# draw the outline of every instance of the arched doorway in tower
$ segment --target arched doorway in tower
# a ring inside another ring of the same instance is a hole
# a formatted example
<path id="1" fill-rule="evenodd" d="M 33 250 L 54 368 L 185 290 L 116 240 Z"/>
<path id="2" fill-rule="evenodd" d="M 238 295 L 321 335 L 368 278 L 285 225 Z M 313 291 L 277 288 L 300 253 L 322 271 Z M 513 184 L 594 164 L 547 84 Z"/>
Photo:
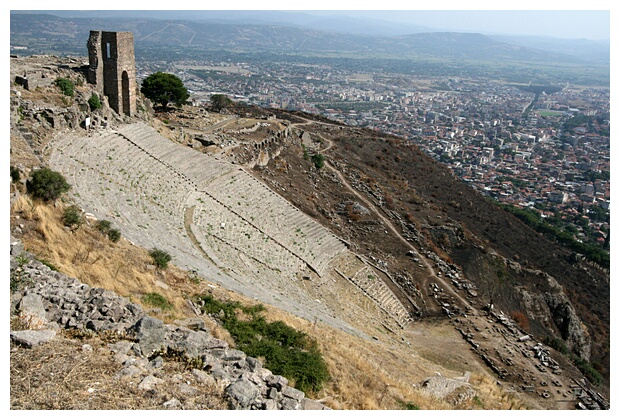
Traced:
<path id="1" fill-rule="evenodd" d="M 131 115 L 130 98 L 129 79 L 127 71 L 123 71 L 122 76 L 122 102 L 121 100 L 122 106 L 122 112 L 130 117 Z"/>

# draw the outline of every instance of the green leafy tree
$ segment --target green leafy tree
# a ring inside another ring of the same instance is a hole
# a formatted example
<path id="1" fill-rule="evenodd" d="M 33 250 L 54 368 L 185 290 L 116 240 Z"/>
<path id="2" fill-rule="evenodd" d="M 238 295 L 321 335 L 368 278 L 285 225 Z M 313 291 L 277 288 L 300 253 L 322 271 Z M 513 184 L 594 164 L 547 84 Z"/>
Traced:
<path id="1" fill-rule="evenodd" d="M 160 103 L 163 107 L 165 109 L 169 103 L 173 103 L 177 106 L 184 105 L 189 97 L 189 94 L 182 81 L 176 76 L 170 73 L 156 72 L 142 81 L 141 92 L 146 97 L 156 103 Z"/>
<path id="2" fill-rule="evenodd" d="M 60 195 L 69 190 L 71 186 L 66 181 L 63 175 L 48 168 L 43 168 L 33 172 L 30 180 L 26 182 L 27 191 L 33 198 L 48 201 L 53 201 L 60 197 Z"/>
<path id="3" fill-rule="evenodd" d="M 215 94 L 210 97 L 211 102 L 211 106 L 214 110 L 218 112 L 225 108 L 226 108 L 232 104 L 232 100 L 225 95 L 221 94 Z"/>

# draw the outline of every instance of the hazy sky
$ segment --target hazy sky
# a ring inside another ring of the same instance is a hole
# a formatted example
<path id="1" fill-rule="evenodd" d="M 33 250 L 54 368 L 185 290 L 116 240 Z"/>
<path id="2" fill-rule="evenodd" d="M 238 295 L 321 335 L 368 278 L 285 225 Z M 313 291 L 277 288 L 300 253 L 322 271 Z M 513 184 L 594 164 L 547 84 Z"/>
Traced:
<path id="1" fill-rule="evenodd" d="M 343 13 L 354 16 L 369 17 L 390 21 L 415 24 L 453 31 L 473 31 L 486 33 L 551 36 L 565 38 L 610 39 L 610 12 L 598 10 L 553 10 L 458 10 L 402 10 L 400 11 L 331 11 L 331 13 Z"/>
<path id="2" fill-rule="evenodd" d="M 111 10 L 159 10 L 163 9 L 186 10 L 209 9 L 232 10 L 278 10 L 319 11 L 328 10 L 333 13 L 343 13 L 360 17 L 372 17 L 386 21 L 408 23 L 453 31 L 472 31 L 493 34 L 539 35 L 566 38 L 610 39 L 610 10 L 620 3 L 616 0 L 565 0 L 561 1 L 539 0 L 522 0 L 518 2 L 467 0 L 437 0 L 431 1 L 407 0 L 384 0 L 371 2 L 367 0 L 322 0 L 304 1 L 282 0 L 229 0 L 216 2 L 207 0 L 144 1 L 108 0 L 104 3 L 86 3 L 82 1 L 71 1 L 61 0 L 51 3 L 47 1 L 31 0 L 14 8 L 26 7 L 32 10 L 43 10 L 53 8 L 69 10 L 84 10 L 85 4 Z"/>

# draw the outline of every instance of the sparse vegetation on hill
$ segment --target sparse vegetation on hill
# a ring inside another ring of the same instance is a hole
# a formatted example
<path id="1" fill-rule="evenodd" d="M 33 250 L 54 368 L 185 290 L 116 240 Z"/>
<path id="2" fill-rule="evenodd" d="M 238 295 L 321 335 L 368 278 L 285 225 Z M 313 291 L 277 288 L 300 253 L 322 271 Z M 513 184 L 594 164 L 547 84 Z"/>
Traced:
<path id="1" fill-rule="evenodd" d="M 23 240 L 27 250 L 53 263 L 59 271 L 77 278 L 93 287 L 101 287 L 138 301 L 146 294 L 157 293 L 173 306 L 161 315 L 164 320 L 190 316 L 184 300 L 195 293 L 195 283 L 191 279 L 192 273 L 183 273 L 173 266 L 168 268 L 166 276 L 171 289 L 163 290 L 154 285 L 155 275 L 144 268 L 152 262 L 148 252 L 123 241 L 116 243 L 102 243 L 99 229 L 86 225 L 74 233 L 67 232 L 63 227 L 59 211 L 49 204 L 33 202 L 27 197 L 21 197 L 12 205 L 12 214 L 20 216 L 20 221 L 25 224 Z M 412 387 L 426 375 L 432 375 L 437 366 L 410 353 L 400 355 L 387 353 L 381 362 L 376 355 L 383 351 L 382 343 L 368 341 L 328 327 L 321 323 L 315 324 L 288 314 L 266 304 L 265 318 L 268 322 L 281 321 L 315 340 L 328 368 L 330 378 L 319 392 L 310 395 L 325 400 L 327 405 L 339 409 L 401 409 L 407 404 L 423 409 L 449 409 L 453 406 Z M 79 408 L 79 398 L 69 396 L 76 388 L 67 386 L 59 372 L 59 366 L 75 365 L 68 354 L 80 354 L 73 349 L 80 348 L 83 343 L 63 340 L 55 344 L 40 348 L 30 353 L 13 353 L 11 358 L 12 368 L 11 380 L 12 400 L 17 407 L 33 409 Z M 120 409 L 150 407 L 149 401 L 133 394 L 102 373 L 110 370 L 110 361 L 98 357 L 91 360 L 98 365 L 94 377 L 101 382 L 102 389 L 114 389 L 113 395 L 132 395 L 124 404 L 116 405 L 113 399 L 105 398 L 93 403 L 100 408 Z M 472 380 L 479 390 L 481 398 L 488 406 L 517 409 L 525 407 L 523 402 L 499 388 L 491 377 L 481 375 Z M 45 383 L 50 386 L 37 387 L 36 399 L 31 390 L 20 387 L 15 375 L 28 376 L 34 381 L 39 372 L 56 372 L 55 376 L 47 376 Z M 220 301 L 238 301 L 244 306 L 255 306 L 256 302 L 252 299 L 218 288 L 213 290 L 213 296 Z M 207 325 L 214 336 L 235 345 L 228 332 L 216 323 L 206 318 Z M 50 354 L 61 355 L 58 366 L 48 359 Z M 47 360 L 41 367 L 29 362 L 32 356 L 37 360 Z M 63 390 L 60 396 L 50 397 L 55 388 Z M 475 408 L 465 401 L 461 408 Z"/>
<path id="2" fill-rule="evenodd" d="M 541 270 L 553 276 L 565 289 L 581 320 L 588 324 L 588 335 L 598 331 L 600 340 L 592 340 L 592 360 L 601 362 L 598 366 L 604 366 L 609 355 L 607 346 L 608 328 L 609 290 L 605 273 L 594 270 L 585 270 L 576 263 L 570 261 L 571 250 L 544 238 L 515 217 L 491 203 L 485 198 L 455 178 L 448 169 L 437 164 L 412 145 L 399 139 L 374 133 L 356 137 L 341 137 L 337 144 L 342 147 L 329 151 L 349 164 L 349 174 L 352 166 L 368 177 L 380 182 L 378 187 L 384 192 L 389 192 L 398 203 L 394 208 L 401 208 L 400 212 L 403 219 L 409 214 L 428 226 L 428 232 L 438 231 L 446 223 L 457 224 L 472 234 L 470 238 L 460 239 L 456 237 L 442 244 L 433 237 L 433 241 L 457 265 L 463 267 L 465 276 L 481 286 L 488 273 L 484 262 L 491 251 L 516 262 L 522 267 Z M 513 282 L 506 282 L 501 289 L 503 295 L 501 306 L 506 312 L 523 311 L 523 307 L 515 306 L 520 300 L 511 290 Z M 407 181 L 408 189 L 396 188 L 396 181 L 403 178 Z M 528 286 L 534 291 L 544 287 L 538 280 Z M 510 276 L 515 280 L 526 277 L 518 271 Z M 531 328 L 538 328 L 539 322 L 530 318 Z M 432 208 L 440 218 L 426 216 Z M 474 242 L 475 237 L 483 243 L 478 244 Z M 420 199 L 408 200 L 413 195 Z M 593 280 L 584 281 L 584 276 Z M 535 329 L 544 335 L 544 330 Z M 480 252 L 480 248 L 488 250 Z"/>

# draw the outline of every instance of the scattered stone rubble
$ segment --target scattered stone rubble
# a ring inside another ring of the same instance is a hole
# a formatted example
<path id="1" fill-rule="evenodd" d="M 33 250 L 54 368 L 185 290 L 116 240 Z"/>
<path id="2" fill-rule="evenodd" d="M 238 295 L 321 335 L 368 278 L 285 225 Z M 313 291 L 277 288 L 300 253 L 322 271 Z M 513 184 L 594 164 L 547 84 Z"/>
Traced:
<path id="1" fill-rule="evenodd" d="M 552 358 L 550 349 L 543 344 L 533 340 L 531 336 L 525 333 L 516 325 L 512 319 L 501 312 L 490 308 L 487 313 L 487 320 L 489 325 L 486 329 L 478 327 L 468 319 L 456 317 L 452 320 L 454 327 L 471 346 L 471 350 L 480 357 L 485 364 L 506 384 L 520 384 L 519 390 L 528 393 L 534 393 L 544 399 L 549 399 L 553 397 L 575 402 L 576 408 L 587 409 L 609 409 L 609 403 L 598 393 L 589 387 L 584 379 L 572 379 L 575 384 L 569 388 L 564 382 L 566 378 L 558 362 Z M 488 334 L 502 334 L 506 343 L 502 346 L 488 347 Z M 529 368 L 515 363 L 515 357 L 519 353 L 532 362 Z"/>
<path id="2" fill-rule="evenodd" d="M 200 383 L 212 383 L 222 387 L 232 409 L 283 410 L 318 410 L 329 409 L 320 403 L 306 398 L 304 393 L 289 386 L 287 379 L 264 368 L 260 361 L 238 350 L 230 348 L 227 343 L 212 336 L 206 328 L 203 320 L 199 318 L 177 321 L 178 325 L 166 324 L 162 321 L 147 315 L 141 307 L 110 291 L 82 284 L 76 279 L 52 270 L 24 251 L 21 243 L 11 238 L 11 278 L 23 285 L 23 290 L 11 295 L 11 314 L 17 314 L 28 329 L 10 332 L 11 340 L 16 346 L 33 347 L 52 340 L 61 329 L 90 330 L 94 332 L 110 331 L 117 333 L 120 340 L 108 346 L 121 366 L 116 375 L 116 379 L 130 376 L 139 382 L 138 388 L 149 390 L 165 381 L 157 376 L 165 360 L 161 356 L 169 353 L 182 355 L 193 362 L 192 374 Z M 165 408 L 180 408 L 179 401 L 169 401 L 164 404 Z M 199 392 L 188 385 L 188 392 Z"/>

